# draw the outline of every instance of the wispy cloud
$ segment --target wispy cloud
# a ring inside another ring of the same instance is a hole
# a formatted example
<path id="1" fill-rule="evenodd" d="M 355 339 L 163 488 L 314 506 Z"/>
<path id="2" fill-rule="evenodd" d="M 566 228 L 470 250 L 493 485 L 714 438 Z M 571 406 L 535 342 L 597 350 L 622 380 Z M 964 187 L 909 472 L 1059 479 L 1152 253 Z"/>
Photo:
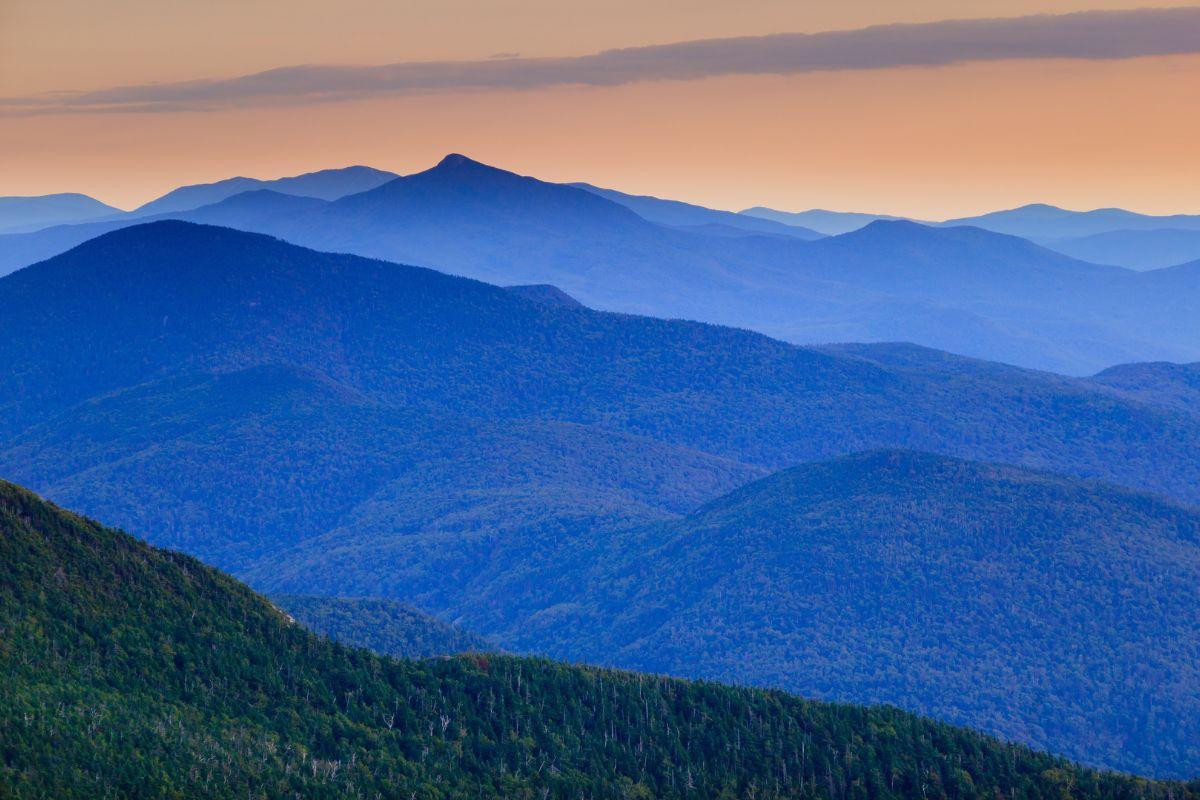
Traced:
<path id="1" fill-rule="evenodd" d="M 55 93 L 28 97 L 0 98 L 0 114 L 196 111 L 246 106 L 319 103 L 385 95 L 461 91 L 518 90 L 570 85 L 611 86 L 643 81 L 700 79 L 715 76 L 761 74 L 779 75 L 831 70 L 858 70 L 913 66 L 934 66 L 973 61 L 1044 58 L 1113 59 L 1200 52 L 1200 7 L 1095 12 L 883 26 L 812 34 L 783 34 L 705 40 L 611 50 L 577 57 L 541 58 L 504 57 L 473 61 L 400 63 L 376 66 L 300 65 L 226 79 L 134 85 L 91 91 Z"/>

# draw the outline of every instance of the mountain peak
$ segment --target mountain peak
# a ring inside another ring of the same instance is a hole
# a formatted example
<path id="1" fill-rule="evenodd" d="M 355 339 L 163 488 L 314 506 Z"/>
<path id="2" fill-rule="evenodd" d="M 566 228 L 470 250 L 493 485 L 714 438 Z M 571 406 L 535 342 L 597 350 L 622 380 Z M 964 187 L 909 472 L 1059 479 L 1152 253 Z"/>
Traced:
<path id="1" fill-rule="evenodd" d="M 441 159 L 434 169 L 450 169 L 468 167 L 487 167 L 487 166 L 464 155 L 457 153 L 450 153 Z"/>
<path id="2" fill-rule="evenodd" d="M 936 233 L 934 228 L 914 221 L 898 219 L 876 219 L 858 229 L 830 238 L 835 239 L 844 239 L 851 238 L 855 239 L 884 236 L 893 238 L 897 237 L 930 236 Z"/>

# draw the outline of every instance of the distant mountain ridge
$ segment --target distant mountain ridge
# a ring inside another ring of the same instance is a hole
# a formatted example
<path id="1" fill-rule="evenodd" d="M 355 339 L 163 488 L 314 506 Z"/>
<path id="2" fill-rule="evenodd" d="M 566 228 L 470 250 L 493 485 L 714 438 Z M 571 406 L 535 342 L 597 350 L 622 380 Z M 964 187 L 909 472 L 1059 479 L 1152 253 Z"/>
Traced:
<path id="1" fill-rule="evenodd" d="M 1107 369 L 1093 377 L 1091 381 L 1111 388 L 1140 401 L 1193 414 L 1200 414 L 1200 363 L 1176 364 L 1159 362 L 1121 365 Z"/>
<path id="2" fill-rule="evenodd" d="M 18 233 L 54 225 L 77 223 L 116 214 L 123 214 L 121 210 L 103 203 L 86 195 L 75 193 L 62 193 L 39 196 L 20 196 L 0 197 L 0 234 Z"/>
<path id="3" fill-rule="evenodd" d="M 1118 209 L 1100 209 L 1092 211 L 1073 211 L 1045 204 L 1031 204 L 1019 208 L 923 224 L 942 227 L 970 226 L 1024 238 L 1066 255 L 1091 263 L 1113 265 L 1138 270 L 1154 270 L 1200 259 L 1200 215 L 1145 215 Z M 834 212 L 817 209 L 804 212 L 786 212 L 764 207 L 753 207 L 738 213 L 750 217 L 803 226 L 831 235 L 850 233 L 878 220 L 907 220 L 903 217 L 845 212 Z"/>
<path id="4" fill-rule="evenodd" d="M 399 176 L 392 173 L 362 166 L 353 166 L 270 180 L 236 177 L 212 183 L 179 187 L 129 212 L 105 204 L 84 195 L 64 194 L 35 197 L 0 197 L 0 235 L 17 234 L 15 250 L 0 256 L 0 274 L 51 255 L 101 233 L 142 222 L 195 211 L 204 207 L 217 206 L 241 195 L 268 191 L 279 205 L 294 197 L 328 201 L 376 187 Z M 217 213 L 234 213 L 247 206 L 246 200 L 232 202 Z M 28 253 L 20 247 L 27 242 Z"/>
<path id="5" fill-rule="evenodd" d="M 1117 208 L 1108 208 L 1085 211 L 1074 211 L 1051 205 L 1035 203 L 1012 209 L 947 220 L 940 224 L 948 226 L 968 225 L 1036 240 L 1049 240 L 1092 235 L 1117 230 L 1142 230 L 1171 229 L 1200 230 L 1200 215 L 1181 214 L 1160 216 L 1141 214 Z"/>
<path id="6" fill-rule="evenodd" d="M 687 203 L 644 195 L 633 195 L 610 189 L 605 189 L 586 183 L 571 183 L 570 186 L 588 191 L 625 206 L 649 221 L 675 227 L 694 228 L 702 226 L 722 226 L 749 233 L 775 234 L 810 240 L 821 238 L 821 233 L 798 224 L 793 225 L 745 214 L 711 209 Z"/>
<path id="7" fill-rule="evenodd" d="M 695 320 L 752 329 L 796 343 L 905 341 L 976 357 L 1083 376 L 1128 361 L 1193 361 L 1200 358 L 1200 315 L 1193 313 L 1200 286 L 1167 269 L 1141 273 L 1079 261 L 1011 236 L 965 227 L 936 228 L 903 221 L 877 221 L 851 233 L 809 241 L 779 235 L 749 234 L 722 225 L 670 227 L 651 222 L 626 206 L 582 189 L 539 181 L 452 155 L 435 167 L 332 202 L 261 192 L 243 193 L 213 205 L 168 216 L 261 232 L 310 247 L 422 265 L 499 284 L 550 284 L 596 309 Z M 126 223 L 103 223 L 0 237 L 0 259 L 28 263 Z"/>
<path id="8" fill-rule="evenodd" d="M 343 168 L 328 169 L 295 176 L 268 180 L 243 177 L 236 177 L 215 182 L 180 187 L 137 208 L 132 214 L 141 217 L 173 212 L 188 211 L 216 203 L 244 192 L 260 190 L 269 190 L 280 194 L 331 200 L 371 189 L 399 177 L 394 173 L 363 166 L 351 166 Z"/>
<path id="9" fill-rule="evenodd" d="M 1091 262 L 1113 264 L 1139 270 L 1154 270 L 1182 264 L 1200 259 L 1200 230 L 1163 228 L 1159 229 L 1106 231 L 1075 238 L 1047 240 L 1044 245 L 1059 252 Z"/>
<path id="10" fill-rule="evenodd" d="M 876 221 L 917 221 L 907 217 L 890 215 L 832 211 L 823 209 L 812 209 L 801 212 L 786 212 L 762 206 L 756 206 L 737 212 L 741 215 L 757 219 L 771 220 L 782 224 L 806 227 L 827 235 L 839 235 L 852 232 Z"/>

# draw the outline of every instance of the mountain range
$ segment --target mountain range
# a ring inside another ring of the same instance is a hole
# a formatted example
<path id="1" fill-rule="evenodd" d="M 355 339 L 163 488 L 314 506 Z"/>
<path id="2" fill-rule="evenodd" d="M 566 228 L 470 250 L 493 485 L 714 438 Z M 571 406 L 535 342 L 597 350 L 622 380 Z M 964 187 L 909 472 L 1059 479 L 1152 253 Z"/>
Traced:
<path id="1" fill-rule="evenodd" d="M 968 228 L 934 228 L 907 222 L 875 222 L 853 233 L 816 240 L 749 232 L 696 232 L 696 226 L 670 227 L 651 222 L 624 205 L 589 191 L 523 177 L 451 155 L 435 168 L 330 202 L 262 190 L 235 195 L 215 204 L 170 216 L 266 233 L 306 246 L 416 264 L 500 284 L 553 284 L 585 304 L 598 309 L 697 320 L 748 328 L 796 343 L 851 341 L 908 341 L 957 353 L 1071 374 L 1087 374 L 1121 362 L 1200 359 L 1199 288 L 1186 267 L 1140 273 L 1078 261 L 1014 237 Z M 0 256 L 11 268 L 57 253 L 106 231 L 129 224 L 126 220 L 46 229 L 35 233 L 0 237 Z"/>
<path id="2" fill-rule="evenodd" d="M 756 206 L 739 211 L 739 215 L 776 222 L 782 224 L 815 230 L 826 235 L 839 235 L 852 232 L 878 221 L 920 221 L 911 218 L 891 215 L 854 212 L 842 212 L 823 209 L 812 209 L 801 212 L 789 212 L 762 206 Z"/>
<path id="3" fill-rule="evenodd" d="M 615 190 L 601 188 L 585 183 L 573 183 L 569 186 L 590 192 L 628 208 L 647 220 L 658 224 L 681 228 L 697 232 L 704 232 L 746 235 L 750 233 L 779 235 L 808 240 L 822 238 L 823 233 L 797 224 L 785 223 L 744 213 L 737 213 L 712 209 L 691 204 L 644 195 L 633 195 Z"/>
<path id="4" fill-rule="evenodd" d="M 82 230 L 109 230 L 166 214 L 185 212 L 216 203 L 238 194 L 254 191 L 270 191 L 283 195 L 331 200 L 370 189 L 396 178 L 396 174 L 363 166 L 324 170 L 271 180 L 237 177 L 211 183 L 182 186 L 127 212 L 81 194 L 61 194 L 27 197 L 0 197 L 0 233 L 31 233 L 57 226 L 94 223 L 99 226 Z M 11 253 L 4 261 L 10 268 L 32 262 L 19 262 L 20 256 Z M 72 234 L 61 231 L 56 234 L 69 240 Z M 8 271 L 0 264 L 0 272 Z"/>
<path id="5" fill-rule="evenodd" d="M 301 628 L 247 587 L 187 556 L 146 546 L 133 538 L 57 508 L 10 484 L 0 483 L 0 620 L 6 635 L 0 653 L 1 792 L 15 798 L 263 796 L 425 798 L 727 797 L 796 798 L 836 796 L 975 798 L 997 796 L 1191 800 L 1200 788 L 1087 770 L 1057 758 L 891 709 L 828 705 L 786 695 L 493 655 L 399 662 L 325 640 Z"/>
<path id="6" fill-rule="evenodd" d="M 1150 270 L 1164 268 L 1200 259 L 1200 230 L 1163 228 L 1142 230 L 1111 230 L 1075 238 L 1046 240 L 1043 244 L 1047 247 L 1079 259 L 1100 263 L 1114 264 L 1138 270 Z"/>
<path id="7" fill-rule="evenodd" d="M 1200 259 L 1200 215 L 1147 215 L 1114 208 L 1089 211 L 1074 211 L 1044 204 L 1030 204 L 1019 208 L 922 224 L 949 227 L 969 226 L 1020 237 L 1080 260 L 1138 270 L 1149 270 L 1169 267 Z M 906 219 L 893 216 L 819 210 L 787 212 L 759 206 L 743 210 L 741 215 L 817 231 L 829 235 L 849 233 L 876 221 Z"/>
<path id="8" fill-rule="evenodd" d="M 1036 486 L 1007 530 L 1029 549 L 1091 529 L 1105 548 L 1065 565 L 1013 553 L 995 579 L 1022 588 L 1017 616 L 1074 608 L 1056 586 L 1040 594 L 1018 580 L 1020 572 L 1087 584 L 1107 553 L 1114 584 L 1162 573 L 1144 602 L 1180 610 L 1166 620 L 1189 618 L 1176 589 L 1189 573 L 1186 503 L 1200 501 L 1200 418 L 1178 401 L 1187 379 L 1153 367 L 1122 367 L 1142 377 L 1071 379 L 899 344 L 801 348 L 743 330 L 594 311 L 548 289 L 505 289 L 416 267 L 308 250 L 261 235 L 166 220 L 119 230 L 0 280 L 0 456 L 0 474 L 162 545 L 181 548 L 278 594 L 359 595 L 403 600 L 450 620 L 470 616 L 474 631 L 570 658 L 606 653 L 631 665 L 645 653 L 594 618 L 581 639 L 562 638 L 579 611 L 560 599 L 597 579 L 617 593 L 614 602 L 672 643 L 690 611 L 657 601 L 635 577 L 657 580 L 650 560 L 621 578 L 594 575 L 577 554 L 636 541 L 648 531 L 686 532 L 712 518 L 697 509 L 775 471 L 866 450 L 896 448 L 1045 469 L 1173 496 L 1175 503 L 1107 488 L 934 460 L 915 486 L 942 500 L 918 507 L 930 522 L 952 523 L 896 547 L 919 553 L 963 531 L 983 540 L 963 550 L 985 564 L 997 487 Z M 653 668 L 729 677 L 729 647 L 761 654 L 738 680 L 787 680 L 823 696 L 898 703 L 1066 752 L 1090 762 L 1169 775 L 1197 771 L 1172 708 L 1188 710 L 1195 686 L 1182 651 L 1170 675 L 1175 707 L 1142 695 L 1150 720 L 1129 731 L 1123 747 L 1085 692 L 1131 704 L 1121 653 L 1135 641 L 1124 627 L 1104 637 L 1058 625 L 1067 653 L 1095 646 L 1113 665 L 1095 684 L 1070 683 L 1077 661 L 1061 663 L 1044 688 L 1024 688 L 1051 666 L 992 629 L 930 621 L 915 637 L 953 630 L 965 658 L 918 695 L 912 682 L 919 666 L 877 617 L 879 644 L 876 679 L 846 672 L 841 683 L 805 683 L 835 662 L 792 663 L 777 656 L 806 615 L 787 598 L 806 597 L 803 580 L 785 594 L 748 595 L 743 630 L 708 642 L 681 637 Z M 1141 519 L 1160 520 L 1139 533 L 1175 556 L 1175 572 L 1116 541 Z M 860 495 L 822 504 L 823 525 L 863 531 Z M 966 696 L 960 679 L 994 660 L 996 650 L 1012 654 L 1011 670 Z M 1049 698 L 1074 722 L 1022 728 L 1014 716 Z M 911 487 L 868 507 L 890 522 L 914 512 Z M 693 612 L 716 613 L 701 589 L 721 574 L 694 569 Z M 987 694 L 1006 691 L 1022 703 L 1005 718 Z M 790 483 L 786 473 L 755 495 L 765 503 Z M 1163 646 L 1191 647 L 1186 633 L 1166 628 Z M 809 512 L 802 506 L 779 518 L 789 526 Z M 1143 743 L 1153 734 L 1166 743 L 1156 756 Z M 696 551 L 721 553 L 720 539 Z M 713 555 L 716 568 L 737 564 Z"/>
<path id="9" fill-rule="evenodd" d="M 384 530 L 349 526 L 263 561 L 247 575 L 256 586 L 349 593 L 386 591 L 524 650 L 654 672 L 781 687 L 803 695 L 864 703 L 889 703 L 1100 765 L 1148 774 L 1191 775 L 1200 770 L 1200 662 L 1199 601 L 1193 588 L 1200 582 L 1200 511 L 1153 496 L 1052 474 L 904 451 L 878 451 L 787 469 L 736 490 L 680 518 L 603 530 L 590 527 L 562 535 L 555 549 L 518 554 L 493 544 L 484 561 L 435 534 L 390 536 Z"/>
<path id="10" fill-rule="evenodd" d="M 199 184 L 180 187 L 137 208 L 131 215 L 143 217 L 172 212 L 188 211 L 216 203 L 238 194 L 251 191 L 270 191 L 285 195 L 332 200 L 371 189 L 397 178 L 397 174 L 362 166 L 324 170 L 271 180 L 237 177 L 206 184 Z"/>

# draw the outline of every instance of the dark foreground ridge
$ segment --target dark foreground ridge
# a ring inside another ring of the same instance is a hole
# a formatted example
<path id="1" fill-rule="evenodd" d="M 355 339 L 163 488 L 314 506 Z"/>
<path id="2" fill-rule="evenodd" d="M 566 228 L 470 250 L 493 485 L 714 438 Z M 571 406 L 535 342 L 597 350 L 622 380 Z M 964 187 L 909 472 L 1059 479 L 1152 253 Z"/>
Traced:
<path id="1" fill-rule="evenodd" d="M 595 797 L 1039 797 L 1192 798 L 1200 788 L 1094 772 L 974 733 L 887 709 L 824 705 L 776 693 L 679 681 L 509 657 L 477 656 L 421 662 L 394 661 L 333 643 L 303 630 L 248 588 L 186 556 L 153 548 L 62 510 L 11 484 L 0 483 L 0 709 L 0 797 L 120 797 Z"/>

